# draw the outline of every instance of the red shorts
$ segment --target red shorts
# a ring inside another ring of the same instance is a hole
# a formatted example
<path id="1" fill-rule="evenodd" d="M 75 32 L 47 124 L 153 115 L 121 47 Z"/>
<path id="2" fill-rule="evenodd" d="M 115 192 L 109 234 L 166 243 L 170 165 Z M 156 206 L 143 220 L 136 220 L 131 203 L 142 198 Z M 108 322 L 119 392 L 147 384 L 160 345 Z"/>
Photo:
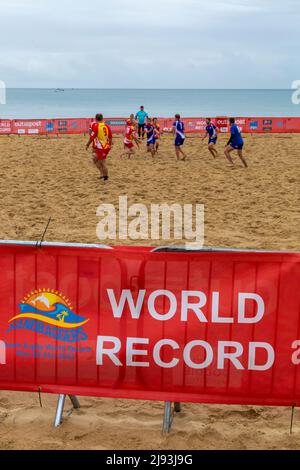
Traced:
<path id="1" fill-rule="evenodd" d="M 124 143 L 124 146 L 129 149 L 131 149 L 135 146 L 134 145 L 131 141 L 130 143 Z"/>
<path id="2" fill-rule="evenodd" d="M 111 149 L 102 149 L 94 148 L 93 150 L 94 154 L 98 160 L 104 160 L 106 159 L 108 154 L 110 150 Z"/>

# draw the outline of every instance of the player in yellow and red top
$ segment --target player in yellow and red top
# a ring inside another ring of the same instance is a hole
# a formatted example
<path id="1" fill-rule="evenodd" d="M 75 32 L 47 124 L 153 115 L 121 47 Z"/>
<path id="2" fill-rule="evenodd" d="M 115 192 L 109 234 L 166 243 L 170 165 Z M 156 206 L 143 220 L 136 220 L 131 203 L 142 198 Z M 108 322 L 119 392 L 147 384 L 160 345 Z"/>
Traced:
<path id="1" fill-rule="evenodd" d="M 111 149 L 112 145 L 112 135 L 111 128 L 104 122 L 102 113 L 95 116 L 96 121 L 92 123 L 90 134 L 90 138 L 86 146 L 87 151 L 93 142 L 93 160 L 95 164 L 99 170 L 101 175 L 100 179 L 108 180 L 108 172 L 106 164 L 106 160 L 107 156 Z"/>
<path id="2" fill-rule="evenodd" d="M 120 156 L 120 158 L 126 155 L 127 155 L 129 159 L 135 152 L 134 147 L 134 141 L 139 148 L 139 142 L 135 134 L 136 130 L 135 120 L 133 114 L 132 116 L 131 114 L 130 119 L 127 120 L 126 124 L 124 142 L 124 150 L 125 150 Z"/>

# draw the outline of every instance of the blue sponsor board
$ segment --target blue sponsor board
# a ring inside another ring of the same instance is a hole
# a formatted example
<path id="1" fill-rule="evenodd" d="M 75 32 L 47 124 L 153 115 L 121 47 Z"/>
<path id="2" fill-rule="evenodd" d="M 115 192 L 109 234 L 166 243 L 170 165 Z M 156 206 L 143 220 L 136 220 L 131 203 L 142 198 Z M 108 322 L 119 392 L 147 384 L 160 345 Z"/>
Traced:
<path id="1" fill-rule="evenodd" d="M 258 130 L 259 127 L 258 122 L 259 121 L 250 121 L 250 129 L 253 130 Z"/>
<path id="2" fill-rule="evenodd" d="M 50 121 L 48 121 L 47 123 L 46 121 L 45 130 L 48 132 L 53 132 L 54 130 L 54 123 Z"/>

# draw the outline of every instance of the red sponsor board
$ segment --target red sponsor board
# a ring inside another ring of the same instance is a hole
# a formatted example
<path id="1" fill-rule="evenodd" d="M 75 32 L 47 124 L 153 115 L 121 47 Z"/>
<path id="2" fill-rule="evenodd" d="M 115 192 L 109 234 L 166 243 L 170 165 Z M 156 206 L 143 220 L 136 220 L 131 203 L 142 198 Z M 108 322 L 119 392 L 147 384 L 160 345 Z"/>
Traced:
<path id="1" fill-rule="evenodd" d="M 8 135 L 12 133 L 12 125 L 10 120 L 0 120 L 0 134 L 6 134 Z"/>
<path id="2" fill-rule="evenodd" d="M 54 126 L 53 133 L 56 134 L 83 134 L 88 133 L 89 129 L 89 125 L 88 124 L 89 120 L 85 119 L 67 118 L 69 119 L 56 119 L 52 122 L 54 122 Z"/>
<path id="3" fill-rule="evenodd" d="M 285 118 L 285 132 L 290 132 L 299 133 L 300 131 L 300 119 L 298 118 Z"/>
<path id="4" fill-rule="evenodd" d="M 125 131 L 126 122 L 126 118 L 105 118 L 105 122 L 110 126 L 113 134 L 123 134 Z"/>
<path id="5" fill-rule="evenodd" d="M 214 121 L 215 124 L 218 129 L 221 133 L 229 133 L 230 128 L 229 119 L 228 117 L 217 117 Z M 235 122 L 242 132 L 247 132 L 248 126 L 248 118 L 241 117 L 237 117 L 236 119 L 235 117 Z"/>
<path id="6" fill-rule="evenodd" d="M 219 131 L 219 132 L 224 133 L 226 133 L 230 130 L 229 129 L 228 117 L 216 117 L 215 124 Z"/>
<path id="7" fill-rule="evenodd" d="M 12 123 L 13 134 L 24 135 L 28 135 L 26 134 L 33 135 L 42 134 L 44 133 L 45 125 L 45 121 L 47 120 L 39 119 L 41 120 L 31 119 L 27 119 L 23 120 L 13 120 Z"/>
<path id="8" fill-rule="evenodd" d="M 60 119 L 50 119 L 0 120 L 0 134 L 34 135 L 39 134 L 87 134 L 94 119 L 88 118 L 62 118 Z M 300 133 L 300 118 L 283 118 L 261 117 L 236 117 L 236 123 L 241 129 L 243 133 Z M 185 132 L 189 134 L 205 133 L 206 121 L 203 116 L 198 118 L 181 118 L 185 126 Z M 123 134 L 126 122 L 126 118 L 106 118 L 105 121 L 111 126 L 113 134 Z M 229 133 L 229 128 L 228 117 L 222 117 L 212 118 L 212 123 L 216 125 L 221 133 Z M 173 127 L 174 118 L 158 118 L 161 128 L 166 132 L 171 132 Z"/>
<path id="9" fill-rule="evenodd" d="M 254 133 L 278 133 L 289 132 L 286 126 L 286 118 L 272 118 L 264 117 L 262 118 L 246 118 L 247 124 L 245 128 L 245 132 Z M 300 124 L 300 119 L 299 122 Z"/>
<path id="10" fill-rule="evenodd" d="M 226 252 L 157 253 L 144 248 L 124 248 L 106 249 L 94 247 L 48 245 L 38 248 L 32 243 L 25 244 L 0 244 L 0 389 L 35 391 L 84 395 L 157 400 L 274 405 L 300 405 L 300 253 Z"/>

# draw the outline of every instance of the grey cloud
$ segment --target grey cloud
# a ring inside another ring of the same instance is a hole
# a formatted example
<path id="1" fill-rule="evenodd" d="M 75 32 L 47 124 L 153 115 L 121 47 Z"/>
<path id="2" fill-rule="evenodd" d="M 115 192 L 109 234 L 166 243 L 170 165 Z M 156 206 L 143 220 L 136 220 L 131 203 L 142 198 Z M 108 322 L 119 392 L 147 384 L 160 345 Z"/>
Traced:
<path id="1" fill-rule="evenodd" d="M 191 87 L 195 88 L 218 87 L 260 88 L 265 87 L 288 88 L 293 80 L 299 78 L 299 32 L 300 9 L 298 0 L 282 2 L 278 0 L 229 0 L 225 1 L 181 0 L 153 0 L 149 2 L 138 2 L 134 0 L 117 0 L 86 2 L 75 0 L 0 0 L 1 12 L 0 49 L 0 79 L 5 80 L 8 86 L 42 86 L 55 87 L 59 85 L 74 87 L 160 87 Z"/>

